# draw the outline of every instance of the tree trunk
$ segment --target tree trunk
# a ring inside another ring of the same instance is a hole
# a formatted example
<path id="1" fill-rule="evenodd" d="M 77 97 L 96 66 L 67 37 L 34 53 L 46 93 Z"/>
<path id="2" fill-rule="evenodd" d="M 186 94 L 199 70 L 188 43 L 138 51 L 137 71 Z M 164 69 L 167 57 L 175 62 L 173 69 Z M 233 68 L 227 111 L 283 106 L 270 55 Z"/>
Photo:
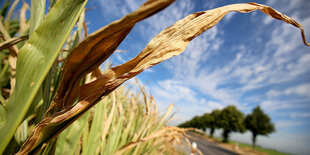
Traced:
<path id="1" fill-rule="evenodd" d="M 252 136 L 252 145 L 254 151 L 255 149 L 256 141 L 257 133 L 254 133 L 253 131 Z"/>
<path id="2" fill-rule="evenodd" d="M 226 130 L 224 130 L 223 133 L 223 142 L 226 143 L 227 143 L 229 139 L 229 135 L 230 131 Z"/>
<path id="3" fill-rule="evenodd" d="M 212 139 L 215 129 L 215 128 L 210 128 L 210 136 Z"/>

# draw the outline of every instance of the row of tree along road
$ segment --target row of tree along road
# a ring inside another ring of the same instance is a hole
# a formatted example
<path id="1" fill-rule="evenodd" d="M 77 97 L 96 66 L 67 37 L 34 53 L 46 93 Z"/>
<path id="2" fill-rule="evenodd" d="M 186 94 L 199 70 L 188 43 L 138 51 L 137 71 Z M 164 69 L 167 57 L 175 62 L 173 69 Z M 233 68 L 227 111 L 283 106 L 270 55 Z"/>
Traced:
<path id="1" fill-rule="evenodd" d="M 256 137 L 259 135 L 267 136 L 269 134 L 276 131 L 274 125 L 268 115 L 264 113 L 260 107 L 258 106 L 254 109 L 251 114 L 248 114 L 245 118 L 243 113 L 234 106 L 230 105 L 221 110 L 214 110 L 210 113 L 206 113 L 201 116 L 196 116 L 190 120 L 183 123 L 178 126 L 181 127 L 192 127 L 204 130 L 205 132 L 207 128 L 210 130 L 210 137 L 213 137 L 214 131 L 217 129 L 222 129 L 223 142 L 228 142 L 229 138 L 229 134 L 232 132 L 238 132 L 243 133 L 248 129 L 252 134 L 252 143 L 254 150 L 255 148 Z"/>

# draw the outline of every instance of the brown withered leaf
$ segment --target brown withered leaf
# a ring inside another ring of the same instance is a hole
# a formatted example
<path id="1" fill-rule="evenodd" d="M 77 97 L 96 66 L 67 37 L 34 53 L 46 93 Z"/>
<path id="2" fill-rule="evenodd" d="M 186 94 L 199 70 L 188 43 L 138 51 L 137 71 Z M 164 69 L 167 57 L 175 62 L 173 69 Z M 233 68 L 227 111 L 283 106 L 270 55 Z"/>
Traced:
<path id="1" fill-rule="evenodd" d="M 11 38 L 10 39 L 0 43 L 0 51 L 11 47 L 16 44 L 23 41 L 28 39 L 29 38 L 28 34 L 27 36 L 23 36 Z"/>
<path id="2" fill-rule="evenodd" d="M 150 0 L 144 4 L 137 10 L 110 24 L 100 29 L 94 33 L 88 36 L 79 44 L 71 51 L 64 65 L 64 69 L 61 80 L 61 83 L 51 107 L 49 111 L 55 106 L 55 109 L 52 111 L 59 111 L 69 106 L 71 106 L 74 101 L 78 95 L 79 89 L 80 81 L 84 76 L 100 66 L 110 55 L 114 53 L 114 52 L 136 23 L 152 15 L 170 5 L 175 0 Z"/>
<path id="3" fill-rule="evenodd" d="M 191 14 L 173 25 L 167 28 L 153 38 L 143 51 L 142 51 L 133 59 L 119 66 L 117 66 L 108 70 L 96 80 L 90 83 L 82 85 L 78 103 L 71 107 L 70 107 L 63 111 L 46 118 L 34 128 L 32 133 L 21 149 L 19 153 L 27 153 L 31 151 L 36 147 L 47 140 L 56 135 L 67 126 L 93 106 L 105 96 L 114 90 L 124 82 L 142 72 L 142 71 L 183 52 L 190 41 L 219 22 L 228 12 L 233 11 L 245 13 L 253 11 L 258 9 L 276 19 L 282 20 L 299 28 L 301 31 L 303 39 L 305 45 L 309 46 L 305 39 L 303 27 L 291 18 L 284 15 L 268 6 L 252 3 L 248 3 L 246 4 L 237 4 L 229 5 L 211 10 Z"/>
<path id="4" fill-rule="evenodd" d="M 148 135 L 136 141 L 128 143 L 121 147 L 118 151 L 113 154 L 117 155 L 121 155 L 125 153 L 125 151 L 126 151 L 131 148 L 134 147 L 139 144 L 155 138 L 160 138 L 167 139 L 167 137 L 173 137 L 179 134 L 184 136 L 181 137 L 185 137 L 186 133 L 185 132 L 190 130 L 181 128 L 173 127 L 164 127 L 163 129 L 159 130 Z"/>
<path id="5" fill-rule="evenodd" d="M 11 90 L 10 91 L 10 95 L 11 95 L 15 87 L 16 79 L 15 77 L 16 71 L 17 53 L 18 55 L 19 50 L 15 44 L 11 44 L 13 45 L 9 47 L 8 48 L 10 52 L 9 59 L 10 68 L 11 72 L 10 81 Z M 5 27 L 0 20 L 0 31 L 4 40 L 5 41 L 3 45 L 5 46 L 5 43 L 10 43 L 11 39 L 11 37 Z M 15 7 L 16 6 L 12 5 L 11 8 Z M 8 19 L 10 18 L 8 17 L 7 17 Z M 8 26 L 9 28 L 9 25 Z"/>
<path id="6" fill-rule="evenodd" d="M 26 14 L 27 10 L 29 10 L 29 6 L 27 2 L 23 1 L 23 3 L 22 7 L 20 11 L 20 17 L 19 28 L 19 32 L 20 34 L 24 34 L 27 29 L 28 29 L 30 25 L 27 23 Z"/>

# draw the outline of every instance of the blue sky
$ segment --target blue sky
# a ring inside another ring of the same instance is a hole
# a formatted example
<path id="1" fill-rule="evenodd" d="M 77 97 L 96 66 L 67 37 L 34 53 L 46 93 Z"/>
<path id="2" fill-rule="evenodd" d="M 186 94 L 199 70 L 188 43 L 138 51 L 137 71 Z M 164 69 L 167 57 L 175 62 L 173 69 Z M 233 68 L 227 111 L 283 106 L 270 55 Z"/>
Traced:
<path id="1" fill-rule="evenodd" d="M 250 113 L 258 104 L 271 117 L 276 126 L 277 132 L 267 137 L 259 137 L 257 144 L 289 152 L 303 154 L 309 152 L 310 138 L 310 49 L 303 45 L 299 29 L 280 21 L 274 20 L 260 11 L 247 14 L 237 13 L 229 13 L 220 23 L 191 42 L 185 52 L 154 67 L 138 75 L 139 80 L 144 83 L 152 94 L 160 104 L 160 108 L 163 112 L 169 104 L 174 104 L 176 113 L 171 125 L 176 125 L 193 117 L 216 109 L 220 109 L 228 105 L 235 105 L 246 114 Z M 128 61 L 144 48 L 151 39 L 162 30 L 191 13 L 214 8 L 228 4 L 251 1 L 230 0 L 220 1 L 211 0 L 207 1 L 189 0 L 179 0 L 163 11 L 137 24 L 118 49 L 126 51 L 112 55 L 112 60 L 115 65 Z M 111 1 L 105 0 L 90 0 L 87 7 L 96 7 L 85 14 L 89 24 L 90 33 L 109 23 L 138 8 L 145 1 L 137 0 L 115 0 Z M 255 1 L 269 5 L 301 23 L 306 30 L 306 37 L 310 39 L 310 1 L 304 0 L 273 0 L 269 1 Z M 246 142 L 250 142 L 250 132 L 243 135 L 233 134 L 232 139 Z"/>
<path id="2" fill-rule="evenodd" d="M 246 14 L 238 13 L 230 13 L 214 27 L 193 40 L 188 46 L 185 52 L 145 71 L 138 76 L 139 80 L 144 84 L 160 104 L 159 109 L 164 112 L 169 105 L 174 103 L 176 115 L 170 125 L 176 125 L 190 119 L 194 116 L 209 112 L 215 109 L 220 109 L 228 105 L 236 105 L 243 113 L 248 114 L 258 105 L 270 116 L 276 127 L 277 131 L 268 137 L 258 137 L 258 144 L 263 146 L 299 154 L 308 154 L 310 147 L 310 48 L 303 45 L 299 29 L 280 21 L 274 20 L 259 11 Z M 141 51 L 154 36 L 167 27 L 191 13 L 210 9 L 229 4 L 244 2 L 254 2 L 246 0 L 228 0 L 222 1 L 210 0 L 206 1 L 198 0 L 179 0 L 161 12 L 137 24 L 118 49 L 126 51 L 113 54 L 111 59 L 114 65 L 123 63 L 131 59 Z M 136 9 L 145 1 L 139 0 L 89 0 L 86 8 L 93 8 L 85 13 L 88 29 L 90 33 Z M 266 4 L 291 17 L 303 25 L 306 31 L 306 38 L 310 41 L 310 0 L 253 0 L 259 3 Z M 231 139 L 250 143 L 251 134 L 248 132 L 244 134 L 233 134 Z M 220 135 L 220 130 L 215 134 Z"/>

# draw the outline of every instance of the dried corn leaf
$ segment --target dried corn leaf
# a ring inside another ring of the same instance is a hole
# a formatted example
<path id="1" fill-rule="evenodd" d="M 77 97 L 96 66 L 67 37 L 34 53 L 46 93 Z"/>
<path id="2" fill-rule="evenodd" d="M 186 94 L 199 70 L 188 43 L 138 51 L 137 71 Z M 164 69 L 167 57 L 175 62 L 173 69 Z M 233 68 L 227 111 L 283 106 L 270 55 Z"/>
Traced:
<path id="1" fill-rule="evenodd" d="M 84 77 L 84 76 L 100 66 L 110 55 L 114 53 L 114 52 L 136 23 L 146 18 L 163 9 L 173 2 L 175 0 L 150 0 L 143 5 L 137 10 L 125 16 L 121 19 L 114 22 L 100 29 L 94 33 L 90 35 L 75 48 L 71 51 L 64 65 L 64 69 L 62 77 L 62 81 L 55 98 L 52 104 L 51 108 L 55 107 L 54 111 L 58 111 L 72 105 L 77 96 L 79 91 L 80 79 Z"/>
<path id="2" fill-rule="evenodd" d="M 66 126 L 71 123 L 99 101 L 103 97 L 110 93 L 124 82 L 142 72 L 142 71 L 183 52 L 190 41 L 219 22 L 228 12 L 233 11 L 245 13 L 257 10 L 260 10 L 276 19 L 282 20 L 299 28 L 301 31 L 303 39 L 305 45 L 309 46 L 305 39 L 303 27 L 299 23 L 268 6 L 252 3 L 248 3 L 246 4 L 237 4 L 229 5 L 211 10 L 191 14 L 173 25 L 167 28 L 153 38 L 143 51 L 133 59 L 121 65 L 108 70 L 100 77 L 96 80 L 90 83 L 82 85 L 79 100 L 77 104 L 64 110 L 63 112 L 57 113 L 45 119 L 35 127 L 34 131 L 26 142 L 21 148 L 20 153 L 27 153 L 52 136 Z"/>
<path id="3" fill-rule="evenodd" d="M 143 137 L 145 138 L 140 138 L 139 140 L 132 142 L 129 143 L 123 146 L 114 154 L 119 155 L 120 155 L 124 153 L 126 151 L 135 146 L 139 144 L 150 140 L 156 138 L 163 138 L 172 137 L 178 134 L 182 134 L 185 135 L 185 133 L 187 130 L 188 129 L 183 129 L 175 127 L 166 127 L 162 129 L 150 134 L 150 135 Z"/>
<path id="4" fill-rule="evenodd" d="M 24 34 L 27 29 L 29 28 L 29 24 L 27 24 L 26 13 L 28 9 L 29 11 L 29 7 L 28 2 L 27 4 L 24 0 L 23 3 L 23 5 L 20 12 L 20 17 L 19 28 L 19 32 L 20 34 Z"/>
<path id="5" fill-rule="evenodd" d="M 0 22 L 0 31 L 5 42 L 6 41 L 7 41 L 11 39 L 11 37 L 8 32 L 7 30 L 1 21 Z M 10 51 L 10 55 L 14 56 L 15 57 L 16 57 L 19 51 L 17 47 L 18 46 L 13 45 L 9 50 Z"/>
<path id="6" fill-rule="evenodd" d="M 19 0 L 14 0 L 14 1 L 9 10 L 5 20 L 4 23 L 5 28 L 8 30 L 10 29 L 10 24 L 11 18 L 15 9 L 17 6 L 19 2 Z"/>
<path id="7" fill-rule="evenodd" d="M 21 36 L 19 37 L 15 37 L 5 41 L 1 43 L 0 44 L 0 51 L 11 47 L 16 44 L 25 40 L 29 38 L 29 36 Z"/>

